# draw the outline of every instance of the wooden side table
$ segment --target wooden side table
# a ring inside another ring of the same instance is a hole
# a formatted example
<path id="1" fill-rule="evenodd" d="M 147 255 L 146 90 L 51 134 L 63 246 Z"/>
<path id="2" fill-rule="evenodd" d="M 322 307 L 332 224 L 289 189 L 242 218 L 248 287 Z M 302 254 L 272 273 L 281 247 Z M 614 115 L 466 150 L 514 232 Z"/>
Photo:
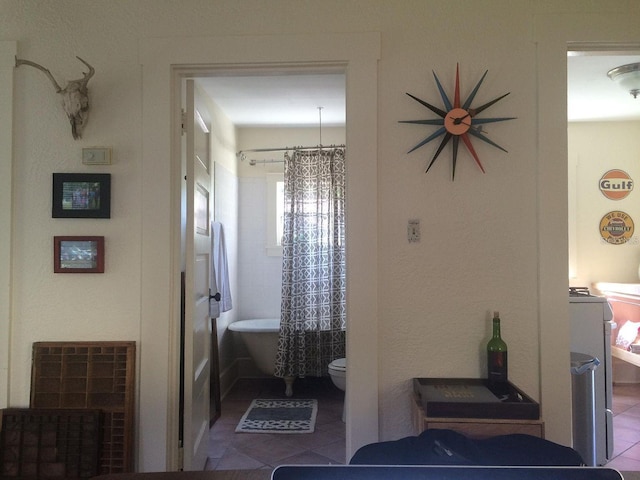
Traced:
<path id="1" fill-rule="evenodd" d="M 544 422 L 540 420 L 518 419 L 497 419 L 475 418 L 451 418 L 427 417 L 418 397 L 414 394 L 412 400 L 412 415 L 415 434 L 417 435 L 429 428 L 448 429 L 456 431 L 470 438 L 479 439 L 500 435 L 513 434 L 526 434 L 542 438 L 544 438 Z"/>

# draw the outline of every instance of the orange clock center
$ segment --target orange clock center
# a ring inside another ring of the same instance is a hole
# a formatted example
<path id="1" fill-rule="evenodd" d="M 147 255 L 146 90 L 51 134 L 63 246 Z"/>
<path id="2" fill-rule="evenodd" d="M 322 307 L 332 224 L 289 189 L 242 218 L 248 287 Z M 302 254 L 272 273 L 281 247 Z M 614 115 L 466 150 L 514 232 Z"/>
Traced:
<path id="1" fill-rule="evenodd" d="M 471 126 L 472 119 L 470 114 L 468 111 L 461 108 L 454 108 L 448 112 L 444 119 L 444 127 L 451 135 L 461 135 L 467 132 Z"/>

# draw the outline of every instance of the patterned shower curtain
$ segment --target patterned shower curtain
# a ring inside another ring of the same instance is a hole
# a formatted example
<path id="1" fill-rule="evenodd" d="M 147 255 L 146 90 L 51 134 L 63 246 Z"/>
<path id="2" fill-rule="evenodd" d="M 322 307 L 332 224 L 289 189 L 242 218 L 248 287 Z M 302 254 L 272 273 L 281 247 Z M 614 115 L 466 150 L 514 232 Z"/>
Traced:
<path id="1" fill-rule="evenodd" d="M 345 303 L 345 148 L 322 148 L 317 150 L 295 150 L 292 156 L 285 156 L 285 199 L 284 216 L 281 324 L 275 373 L 279 377 L 326 376 L 328 364 L 335 359 L 345 357 L 346 308 Z"/>

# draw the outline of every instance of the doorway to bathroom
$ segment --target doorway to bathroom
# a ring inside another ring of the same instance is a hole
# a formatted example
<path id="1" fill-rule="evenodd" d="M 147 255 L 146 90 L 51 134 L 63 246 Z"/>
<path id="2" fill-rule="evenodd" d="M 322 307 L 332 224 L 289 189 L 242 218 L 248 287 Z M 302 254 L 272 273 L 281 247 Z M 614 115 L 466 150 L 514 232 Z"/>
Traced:
<path id="1" fill-rule="evenodd" d="M 283 176 L 284 156 L 290 153 L 289 147 L 346 144 L 345 110 L 346 82 L 343 66 L 316 66 L 312 68 L 272 68 L 199 70 L 191 75 L 204 103 L 202 115 L 208 134 L 213 177 L 213 221 L 221 223 L 224 232 L 233 307 L 220 313 L 215 323 L 211 365 L 218 364 L 219 376 L 212 378 L 211 398 L 221 397 L 222 412 L 212 429 L 208 468 L 256 468 L 256 462 L 263 462 L 259 468 L 281 460 L 283 451 L 311 456 L 308 461 L 315 464 L 323 458 L 316 450 L 324 447 L 326 463 L 339 463 L 345 456 L 345 427 L 341 420 L 344 393 L 336 389 L 328 378 L 309 378 L 296 380 L 294 395 L 312 394 L 319 396 L 318 431 L 304 436 L 310 447 L 299 451 L 292 446 L 278 448 L 272 437 L 258 456 L 255 451 L 257 441 L 252 443 L 252 451 L 241 452 L 243 434 L 228 435 L 229 423 L 237 423 L 246 408 L 247 396 L 261 395 L 270 398 L 284 395 L 283 380 L 266 377 L 254 363 L 241 341 L 226 329 L 235 320 L 254 318 L 279 318 L 283 255 L 273 232 L 277 232 L 278 210 L 272 208 L 278 189 L 271 187 Z"/>
<path id="2" fill-rule="evenodd" d="M 146 246 L 142 259 L 141 328 L 140 341 L 147 346 L 140 354 L 140 374 L 142 379 L 139 400 L 145 407 L 140 412 L 141 452 L 156 452 L 152 455 L 139 455 L 140 470 L 155 471 L 179 467 L 182 452 L 178 440 L 179 345 L 178 341 L 180 257 L 180 185 L 184 181 L 180 174 L 180 92 L 179 79 L 189 68 L 193 77 L 230 67 L 262 68 L 266 65 L 311 66 L 342 65 L 347 75 L 347 142 L 349 146 L 349 161 L 346 179 L 350 197 L 347 206 L 347 245 L 358 246 L 349 251 L 347 261 L 348 329 L 347 348 L 350 368 L 347 381 L 346 455 L 348 459 L 358 447 L 379 440 L 378 364 L 375 360 L 377 339 L 377 301 L 371 301 L 372 292 L 378 291 L 377 262 L 370 260 L 377 256 L 377 145 L 375 141 L 377 129 L 377 63 L 380 57 L 380 33 L 368 33 L 252 36 L 166 37 L 142 38 L 140 45 L 143 90 L 142 129 L 142 241 Z M 362 381 L 356 381 L 355 371 Z"/>

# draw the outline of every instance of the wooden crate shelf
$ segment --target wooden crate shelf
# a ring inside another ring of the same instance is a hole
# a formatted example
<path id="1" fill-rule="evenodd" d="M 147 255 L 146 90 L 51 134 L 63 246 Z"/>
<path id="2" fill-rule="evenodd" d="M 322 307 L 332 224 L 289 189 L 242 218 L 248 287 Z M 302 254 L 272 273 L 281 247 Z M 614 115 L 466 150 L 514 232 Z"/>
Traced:
<path id="1" fill-rule="evenodd" d="M 133 471 L 134 450 L 134 406 L 135 342 L 38 342 L 33 345 L 31 396 L 31 408 L 72 408 L 99 409 L 103 415 L 101 446 L 99 465 L 99 474 L 129 472 Z"/>
<path id="2" fill-rule="evenodd" d="M 0 436 L 0 479 L 85 479 L 97 475 L 98 468 L 101 424 L 101 414 L 100 410 L 50 409 L 2 409 Z"/>

